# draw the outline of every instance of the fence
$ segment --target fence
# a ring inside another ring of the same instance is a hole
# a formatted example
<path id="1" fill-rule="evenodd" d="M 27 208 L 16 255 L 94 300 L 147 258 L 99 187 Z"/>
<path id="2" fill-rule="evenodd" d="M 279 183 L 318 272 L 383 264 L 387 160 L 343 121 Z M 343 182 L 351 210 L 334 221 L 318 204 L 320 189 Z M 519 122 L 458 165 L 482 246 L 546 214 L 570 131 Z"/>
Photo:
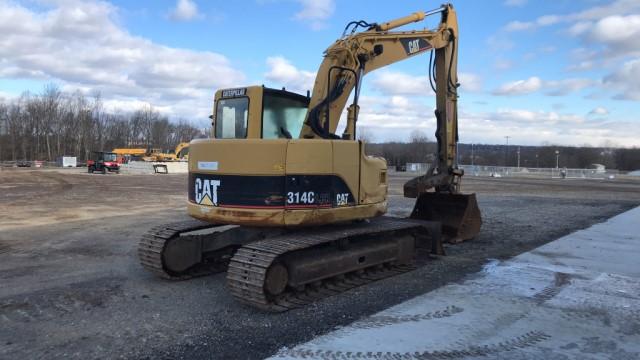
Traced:
<path id="1" fill-rule="evenodd" d="M 514 167 L 492 166 L 468 165 L 460 165 L 459 167 L 464 170 L 467 176 L 511 177 L 527 177 L 550 178 L 588 179 L 606 179 L 617 176 L 621 173 L 617 170 L 591 169 L 544 168 Z M 407 163 L 405 171 L 409 172 L 424 173 L 428 168 L 428 164 L 424 163 Z"/>
<path id="2" fill-rule="evenodd" d="M 2 161 L 0 164 L 0 168 L 22 167 L 43 168 L 49 168 L 60 167 L 57 161 Z M 86 165 L 78 163 L 76 167 L 81 167 Z"/>
<path id="3" fill-rule="evenodd" d="M 510 177 L 533 177 L 556 178 L 591 179 L 604 179 L 619 175 L 619 170 L 585 169 L 553 168 L 504 167 L 493 166 L 461 165 L 459 167 L 463 169 L 466 175 L 477 176 Z"/>
<path id="4" fill-rule="evenodd" d="M 153 166 L 155 164 L 161 164 L 166 165 L 168 173 L 172 174 L 177 173 L 188 173 L 188 162 L 168 162 L 158 163 L 138 161 L 133 161 L 126 164 L 121 164 L 121 173 L 138 174 L 151 174 L 155 173 Z M 53 168 L 64 169 L 70 169 L 70 168 L 61 167 L 59 162 L 47 161 L 4 161 L 0 163 L 0 170 L 4 168 L 14 168 L 21 167 L 33 169 Z M 77 162 L 76 168 L 86 167 L 86 164 Z"/>

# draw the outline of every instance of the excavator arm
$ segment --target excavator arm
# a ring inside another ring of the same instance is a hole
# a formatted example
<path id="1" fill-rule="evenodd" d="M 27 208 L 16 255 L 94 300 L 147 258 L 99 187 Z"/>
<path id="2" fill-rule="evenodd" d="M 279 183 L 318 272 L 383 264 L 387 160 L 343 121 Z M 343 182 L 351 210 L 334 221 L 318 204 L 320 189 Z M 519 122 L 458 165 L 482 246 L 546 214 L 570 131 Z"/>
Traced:
<path id="1" fill-rule="evenodd" d="M 362 79 L 369 72 L 432 50 L 436 55 L 432 67 L 434 80 L 429 76 L 436 95 L 437 103 L 435 112 L 437 121 L 436 138 L 438 142 L 437 164 L 431 172 L 424 176 L 410 181 L 405 187 L 405 196 L 414 197 L 432 187 L 442 191 L 458 192 L 460 171 L 456 169 L 457 119 L 457 49 L 456 42 L 458 35 L 457 17 L 452 5 L 447 4 L 435 10 L 427 12 L 417 12 L 405 17 L 381 24 L 369 24 L 361 21 L 350 23 L 345 31 L 352 25 L 369 27 L 365 31 L 346 34 L 325 51 L 325 57 L 318 71 L 305 122 L 300 134 L 300 138 L 355 139 L 356 125 L 359 107 L 358 101 Z M 436 30 L 389 31 L 395 28 L 414 22 L 423 21 L 428 15 L 441 14 L 441 22 Z M 341 115 L 351 94 L 355 88 L 353 104 L 349 106 L 345 131 L 340 137 L 336 133 Z"/>
<path id="2" fill-rule="evenodd" d="M 450 242 L 457 242 L 472 238 L 479 232 L 482 221 L 475 194 L 460 194 L 460 180 L 464 173 L 457 163 L 458 124 L 457 97 L 458 24 L 455 9 L 448 3 L 435 10 L 417 13 L 382 24 L 369 24 L 362 22 L 353 22 L 355 31 L 358 25 L 368 27 L 367 31 L 345 35 L 326 50 L 324 59 L 319 69 L 305 122 L 300 134 L 301 138 L 355 139 L 359 106 L 358 101 L 362 78 L 369 72 L 429 51 L 433 51 L 429 71 L 429 80 L 436 95 L 436 127 L 437 152 L 436 161 L 424 175 L 415 178 L 404 184 L 404 196 L 417 199 L 410 218 L 440 221 Z M 403 25 L 424 20 L 428 15 L 441 14 L 439 26 L 435 30 L 389 31 Z M 355 89 L 353 104 L 348 107 L 346 131 L 340 136 L 335 134 L 344 108 L 351 93 Z"/>

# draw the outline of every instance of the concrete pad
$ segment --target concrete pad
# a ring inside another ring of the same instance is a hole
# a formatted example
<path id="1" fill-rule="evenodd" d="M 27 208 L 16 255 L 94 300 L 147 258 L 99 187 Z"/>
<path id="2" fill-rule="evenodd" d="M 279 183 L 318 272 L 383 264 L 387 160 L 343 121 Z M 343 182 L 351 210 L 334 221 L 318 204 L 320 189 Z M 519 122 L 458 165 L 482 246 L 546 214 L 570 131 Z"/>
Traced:
<path id="1" fill-rule="evenodd" d="M 293 348 L 283 348 L 272 358 L 285 359 L 412 359 L 491 358 L 518 359 L 523 358 L 640 359 L 640 211 L 638 207 L 587 229 L 576 232 L 504 262 L 494 261 L 486 265 L 484 270 L 460 284 L 452 284 L 413 299 Z"/>

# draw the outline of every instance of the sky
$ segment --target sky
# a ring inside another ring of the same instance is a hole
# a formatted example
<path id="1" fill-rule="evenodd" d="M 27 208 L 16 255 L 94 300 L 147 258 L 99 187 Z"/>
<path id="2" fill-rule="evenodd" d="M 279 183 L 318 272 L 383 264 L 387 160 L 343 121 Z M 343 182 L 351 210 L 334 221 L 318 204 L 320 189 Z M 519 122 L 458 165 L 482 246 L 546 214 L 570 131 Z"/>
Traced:
<path id="1" fill-rule="evenodd" d="M 216 89 L 259 84 L 303 93 L 311 89 L 324 50 L 341 35 L 345 25 L 352 20 L 383 22 L 418 11 L 436 9 L 441 2 L 429 1 L 320 0 L 246 0 L 242 1 L 166 0 L 114 1 L 39 0 L 25 1 L 0 0 L 0 98 L 10 101 L 25 91 L 36 93 L 52 82 L 67 92 L 80 91 L 91 97 L 99 92 L 107 108 L 133 111 L 147 104 L 173 119 L 185 119 L 206 127 Z M 461 143 L 504 144 L 509 135 L 509 144 L 542 145 L 640 146 L 640 0 L 601 1 L 597 0 L 454 0 L 460 26 L 459 45 L 459 123 Z M 421 130 L 433 140 L 435 99 L 427 81 L 428 56 L 420 55 L 370 73 L 363 81 L 359 125 L 372 141 L 407 141 L 414 130 Z M 424 22 L 407 25 L 404 29 L 434 28 L 440 18 L 436 16 Z"/>

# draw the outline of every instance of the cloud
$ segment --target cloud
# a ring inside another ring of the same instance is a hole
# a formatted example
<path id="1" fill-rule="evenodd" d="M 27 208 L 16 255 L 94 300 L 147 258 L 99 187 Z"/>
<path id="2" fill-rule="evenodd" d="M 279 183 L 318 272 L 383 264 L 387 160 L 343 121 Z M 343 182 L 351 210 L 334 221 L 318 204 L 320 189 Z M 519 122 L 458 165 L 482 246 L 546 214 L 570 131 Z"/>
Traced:
<path id="1" fill-rule="evenodd" d="M 591 87 L 595 88 L 585 99 L 600 99 L 608 97 L 621 100 L 640 100 L 640 86 L 636 85 L 640 79 L 637 74 L 640 60 L 640 2 L 636 0 L 618 0 L 605 4 L 591 7 L 584 10 L 563 15 L 551 14 L 539 17 L 532 21 L 512 21 L 505 26 L 505 30 L 512 31 L 532 30 L 561 23 L 566 25 L 566 34 L 580 40 L 585 46 L 570 51 L 570 61 L 565 70 L 577 72 L 599 69 L 611 69 L 607 75 L 599 81 L 584 79 L 568 79 L 541 83 L 541 87 L 546 89 L 545 95 L 558 96 Z M 494 91 L 495 95 L 513 95 L 526 94 L 537 91 L 535 82 L 522 80 L 516 82 L 505 84 Z"/>
<path id="2" fill-rule="evenodd" d="M 568 15 L 569 20 L 575 21 L 576 20 L 588 20 L 601 19 L 608 16 L 633 13 L 640 10 L 640 3 L 636 0 L 618 0 L 601 6 L 597 6 L 575 13 Z"/>
<path id="3" fill-rule="evenodd" d="M 593 61 L 589 60 L 584 60 L 586 61 L 580 61 L 576 63 L 570 64 L 572 65 L 567 66 L 567 70 L 570 71 L 585 71 L 593 69 L 596 65 L 597 64 Z"/>
<path id="4" fill-rule="evenodd" d="M 294 18 L 299 21 L 307 23 L 310 28 L 314 30 L 319 30 L 324 28 L 327 26 L 326 22 L 333 14 L 335 10 L 335 5 L 334 0 L 298 0 L 296 1 L 302 5 L 302 9 L 294 15 Z"/>
<path id="5" fill-rule="evenodd" d="M 519 21 L 515 20 L 517 21 L 512 21 L 507 24 L 504 29 L 507 31 L 519 31 L 532 29 L 536 26 L 534 22 L 527 22 Z"/>
<path id="6" fill-rule="evenodd" d="M 544 89 L 546 95 L 553 96 L 561 96 L 593 86 L 598 85 L 599 82 L 591 79 L 581 78 L 570 78 L 566 79 L 545 81 L 535 76 L 525 79 L 506 83 L 500 86 L 492 92 L 494 95 L 509 96 L 514 96 L 530 94 L 538 91 Z"/>
<path id="7" fill-rule="evenodd" d="M 539 17 L 534 21 L 514 21 L 510 22 L 503 28 L 507 31 L 516 31 L 531 30 L 540 27 L 553 25 L 558 23 L 563 19 L 559 16 L 555 15 L 547 15 Z"/>
<path id="8" fill-rule="evenodd" d="M 545 16 L 538 17 L 536 20 L 536 25 L 541 26 L 548 26 L 556 24 L 560 22 L 562 18 L 561 16 L 555 15 L 543 15 Z"/>
<path id="9" fill-rule="evenodd" d="M 536 110 L 517 108 L 503 108 L 487 112 L 467 112 L 462 106 L 459 111 L 460 135 L 461 142 L 503 143 L 505 134 L 512 136 L 510 142 L 526 145 L 538 145 L 544 142 L 559 143 L 570 145 L 581 145 L 587 143 L 598 144 L 613 140 L 618 144 L 625 146 L 638 145 L 637 135 L 628 129 L 634 127 L 630 121 L 623 119 L 607 120 L 603 116 L 593 117 L 566 112 Z M 371 136 L 377 141 L 409 141 L 411 132 L 416 129 L 423 131 L 432 139 L 436 128 L 432 99 L 425 99 L 403 96 L 363 96 L 360 103 L 359 126 L 366 127 Z"/>
<path id="10" fill-rule="evenodd" d="M 433 92 L 430 86 L 429 81 L 427 76 L 416 76 L 401 72 L 387 71 L 383 70 L 374 74 L 374 79 L 370 82 L 373 89 L 387 95 L 432 95 Z"/>
<path id="11" fill-rule="evenodd" d="M 133 112 L 142 108 L 146 108 L 151 107 L 155 110 L 162 114 L 166 114 L 168 115 L 172 113 L 171 106 L 156 106 L 146 101 L 137 100 L 133 99 L 127 100 L 110 99 L 106 99 L 101 101 L 105 110 L 109 112 L 121 111 L 126 112 Z"/>
<path id="12" fill-rule="evenodd" d="M 177 21 L 189 21 L 197 19 L 203 17 L 199 13 L 197 5 L 194 1 L 190 0 L 177 0 L 176 6 L 171 11 L 169 15 L 170 19 Z"/>
<path id="13" fill-rule="evenodd" d="M 427 76 L 419 76 L 397 71 L 380 70 L 373 73 L 365 78 L 364 84 L 374 90 L 389 97 L 422 96 L 434 96 Z M 284 57 L 280 56 L 267 57 L 266 63 L 268 67 L 268 71 L 264 75 L 265 79 L 269 81 L 271 86 L 278 87 L 283 86 L 292 91 L 303 93 L 313 89 L 316 73 L 299 69 Z M 460 87 L 461 91 L 476 92 L 481 91 L 482 87 L 482 79 L 476 74 L 461 72 L 459 76 Z M 368 81 L 370 75 L 372 80 Z"/>
<path id="14" fill-rule="evenodd" d="M 360 111 L 358 119 L 359 126 L 363 126 L 368 128 L 375 132 L 376 139 L 381 138 L 382 141 L 394 139 L 386 132 L 399 133 L 409 132 L 414 129 L 427 129 L 431 128 L 435 129 L 435 118 L 433 114 L 433 106 L 426 105 L 420 98 L 410 98 L 402 95 L 388 96 L 370 96 L 362 95 L 359 103 L 360 107 Z M 405 139 L 401 138 L 395 138 L 395 140 L 408 141 L 408 134 Z"/>
<path id="15" fill-rule="evenodd" d="M 574 24 L 569 30 L 570 34 L 580 37 L 590 43 L 596 43 L 604 45 L 616 54 L 621 55 L 640 51 L 640 41 L 637 40 L 640 38 L 640 15 L 629 15 L 623 16 L 617 15 L 613 15 L 594 21 L 585 21 Z"/>
<path id="16" fill-rule="evenodd" d="M 6 92 L 0 91 L 0 103 L 4 101 L 8 101 L 12 100 L 16 98 L 16 96 L 12 94 Z"/>
<path id="17" fill-rule="evenodd" d="M 591 110 L 587 115 L 600 116 L 608 115 L 609 113 L 608 109 L 600 106 Z"/>
<path id="18" fill-rule="evenodd" d="M 640 101 L 640 59 L 635 59 L 626 62 L 620 67 L 613 72 L 604 77 L 603 83 L 605 87 L 619 91 L 614 97 L 615 99 L 624 100 L 629 100 Z"/>
<path id="19" fill-rule="evenodd" d="M 478 92 L 482 90 L 482 81 L 481 77 L 475 74 L 463 72 L 460 72 L 458 75 L 460 85 L 461 85 L 460 89 L 463 91 Z"/>
<path id="20" fill-rule="evenodd" d="M 579 124 L 584 122 L 584 118 L 573 114 L 561 114 L 554 111 L 549 112 L 541 111 L 534 111 L 522 109 L 518 109 L 502 108 L 491 114 L 492 118 L 498 121 L 510 121 L 526 123 L 532 123 L 542 125 L 551 125 L 561 123 Z"/>
<path id="21" fill-rule="evenodd" d="M 563 96 L 573 92 L 581 90 L 588 87 L 595 86 L 599 84 L 599 82 L 591 79 L 581 78 L 571 78 L 567 79 L 559 80 L 544 81 L 544 88 L 548 90 L 544 94 L 551 96 Z"/>
<path id="22" fill-rule="evenodd" d="M 556 51 L 558 49 L 554 46 L 550 46 L 550 45 L 548 46 L 544 46 L 540 48 L 540 52 L 541 51 L 545 53 L 552 53 Z"/>
<path id="23" fill-rule="evenodd" d="M 627 120 L 622 119 L 608 120 L 602 115 L 594 116 L 587 114 L 583 115 L 561 112 L 562 106 L 556 105 L 554 111 L 508 108 L 503 108 L 489 112 L 466 112 L 463 102 L 460 111 L 460 134 L 462 141 L 469 142 L 500 143 L 506 135 L 517 134 L 516 141 L 521 144 L 538 145 L 545 141 L 575 145 L 587 143 L 601 143 L 615 139 L 617 143 L 626 146 L 637 144 L 636 136 L 627 130 L 633 125 Z M 375 73 L 372 81 L 366 82 L 360 102 L 359 126 L 366 128 L 370 136 L 377 141 L 408 141 L 413 130 L 418 129 L 432 136 L 436 125 L 433 113 L 434 107 L 433 98 L 427 99 L 415 95 L 422 95 L 427 91 L 431 93 L 427 78 L 396 71 L 382 71 Z M 292 65 L 287 59 L 280 57 L 272 57 L 267 60 L 269 70 L 264 77 L 290 88 L 309 88 L 313 81 L 314 73 L 301 70 Z M 547 95 L 561 94 L 579 90 L 591 85 L 593 80 L 577 78 L 547 81 L 535 77 L 519 82 L 514 82 L 510 89 L 516 92 L 539 91 L 544 90 Z M 479 79 L 472 74 L 466 76 L 461 73 L 460 82 L 479 83 Z M 383 95 L 372 96 L 368 90 L 375 90 Z M 401 87 L 397 84 L 408 84 Z M 470 86 L 477 89 L 481 86 Z"/>
<path id="24" fill-rule="evenodd" d="M 501 34 L 489 36 L 486 40 L 487 47 L 491 49 L 495 52 L 500 51 L 505 51 L 513 49 L 515 46 L 514 42 L 509 39 L 505 34 L 501 33 Z"/>
<path id="25" fill-rule="evenodd" d="M 283 86 L 289 89 L 288 90 L 302 93 L 313 89 L 316 74 L 313 72 L 301 70 L 292 65 L 290 61 L 281 56 L 277 56 L 273 57 L 268 57 L 266 61 L 269 71 L 264 74 L 265 79 L 274 83 L 275 88 Z"/>
<path id="26" fill-rule="evenodd" d="M 564 15 L 550 14 L 539 17 L 532 21 L 511 21 L 503 28 L 508 31 L 519 31 L 536 29 L 536 28 L 549 26 L 564 22 L 574 24 L 570 29 L 570 33 L 581 33 L 594 22 L 610 17 L 633 13 L 640 10 L 640 3 L 636 0 L 617 0 L 605 5 L 599 6 L 595 6 L 585 10 Z"/>
<path id="27" fill-rule="evenodd" d="M 2 62 L 0 69 L 0 78 L 35 79 L 58 82 L 67 87 L 84 89 L 88 93 L 101 92 L 104 98 L 117 99 L 124 101 L 133 99 L 152 103 L 156 106 L 169 106 L 172 112 L 187 117 L 209 115 L 212 90 L 222 87 L 236 86 L 245 81 L 243 73 L 232 67 L 228 59 L 222 55 L 208 51 L 196 51 L 165 46 L 144 38 L 131 35 L 116 22 L 118 9 L 108 3 L 96 1 L 63 2 L 43 10 L 33 10 L 10 3 L 1 3 L 0 20 L 0 58 Z"/>
<path id="28" fill-rule="evenodd" d="M 640 14 L 623 15 L 633 10 L 640 11 L 640 2 L 631 3 L 624 1 L 619 1 L 607 8 L 598 7 L 602 12 L 602 17 L 596 17 L 596 12 L 589 10 L 574 17 L 581 19 L 568 29 L 569 34 L 578 38 L 595 49 L 589 50 L 582 48 L 574 50 L 571 55 L 577 60 L 567 68 L 568 70 L 581 71 L 599 68 L 612 69 L 601 81 L 600 93 L 589 94 L 589 98 L 612 97 L 606 95 L 614 92 L 613 99 L 635 101 L 640 100 L 640 41 Z M 612 10 L 623 12 L 620 15 Z"/>
<path id="29" fill-rule="evenodd" d="M 376 73 L 371 83 L 373 89 L 385 95 L 419 95 L 417 96 L 434 95 L 427 76 L 417 76 L 402 72 L 382 70 Z M 458 75 L 461 91 L 476 92 L 481 91 L 482 87 L 482 80 L 478 75 L 470 73 L 461 72 Z"/>
<path id="30" fill-rule="evenodd" d="M 595 49 L 590 48 L 586 47 L 580 47 L 569 50 L 569 65 L 565 68 L 569 71 L 585 71 L 593 69 L 602 66 L 606 59 L 601 58 L 599 51 Z"/>
<path id="31" fill-rule="evenodd" d="M 513 62 L 509 60 L 505 59 L 497 59 L 494 63 L 494 68 L 498 70 L 508 70 L 512 68 L 513 66 Z"/>
<path id="32" fill-rule="evenodd" d="M 518 95 L 523 95 L 535 92 L 539 90 L 542 86 L 542 80 L 539 78 L 534 76 L 529 78 L 525 80 L 519 80 L 503 84 L 497 89 L 493 91 L 494 96 L 495 95 L 511 96 Z"/>
<path id="33" fill-rule="evenodd" d="M 503 4 L 506 6 L 511 7 L 521 7 L 525 5 L 529 1 L 527 0 L 505 0 Z"/>
<path id="34" fill-rule="evenodd" d="M 538 145 L 545 142 L 579 146 L 586 143 L 598 144 L 613 140 L 623 146 L 638 146 L 637 137 L 633 133 L 628 131 L 634 124 L 625 119 L 607 120 L 601 117 L 588 119 L 584 116 L 570 113 L 560 113 L 553 111 L 534 111 L 526 109 L 519 109 L 503 108 L 494 112 L 478 113 L 460 112 L 460 136 L 463 142 L 501 143 L 506 135 L 512 135 L 510 142 L 526 145 Z"/>

